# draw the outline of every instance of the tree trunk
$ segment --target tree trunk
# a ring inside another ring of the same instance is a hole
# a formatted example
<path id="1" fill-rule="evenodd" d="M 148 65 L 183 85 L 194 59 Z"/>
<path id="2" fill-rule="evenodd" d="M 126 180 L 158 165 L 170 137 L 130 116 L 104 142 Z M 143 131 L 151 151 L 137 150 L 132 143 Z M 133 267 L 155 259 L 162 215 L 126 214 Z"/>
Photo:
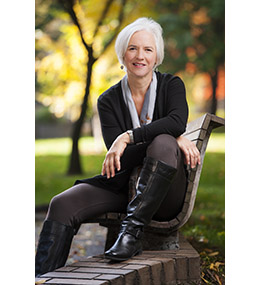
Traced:
<path id="1" fill-rule="evenodd" d="M 96 60 L 93 56 L 93 51 L 92 46 L 89 50 L 88 58 L 89 58 L 87 66 L 87 71 L 86 84 L 85 93 L 81 107 L 81 111 L 80 115 L 78 119 L 74 124 L 72 134 L 72 151 L 70 156 L 69 167 L 67 174 L 69 175 L 78 174 L 82 174 L 82 170 L 78 145 L 79 139 L 81 135 L 81 132 L 85 117 L 88 105 L 88 101 L 89 93 L 91 82 L 91 78 L 93 66 Z"/>
<path id="2" fill-rule="evenodd" d="M 210 111 L 210 113 L 215 115 L 217 110 L 217 104 L 216 91 L 217 87 L 218 73 L 218 67 L 215 72 L 210 73 L 211 80 L 212 86 L 212 96 L 211 101 L 209 113 Z"/>
<path id="3" fill-rule="evenodd" d="M 74 24 L 78 27 L 82 42 L 86 49 L 88 53 L 88 57 L 87 72 L 85 93 L 82 104 L 81 109 L 80 117 L 75 123 L 73 127 L 72 138 L 72 150 L 70 158 L 69 167 L 67 174 L 82 174 L 78 144 L 79 139 L 81 134 L 81 130 L 83 125 L 85 116 L 87 109 L 88 100 L 91 81 L 92 69 L 94 64 L 99 57 L 94 58 L 92 45 L 88 45 L 84 39 L 82 30 L 78 20 L 76 14 L 73 9 L 74 3 L 75 5 L 75 0 L 65 1 L 67 0 L 60 0 L 60 1 L 64 8 L 69 14 Z M 110 44 L 111 44 L 118 33 L 122 23 L 124 16 L 124 7 L 127 0 L 123 0 L 121 8 L 118 19 L 119 20 L 119 24 L 114 34 L 106 44 L 103 50 L 100 55 L 103 54 Z M 100 26 L 106 17 L 109 10 L 109 8 L 112 4 L 114 0 L 107 0 L 104 10 L 98 23 L 96 29 L 94 33 L 94 38 Z"/>

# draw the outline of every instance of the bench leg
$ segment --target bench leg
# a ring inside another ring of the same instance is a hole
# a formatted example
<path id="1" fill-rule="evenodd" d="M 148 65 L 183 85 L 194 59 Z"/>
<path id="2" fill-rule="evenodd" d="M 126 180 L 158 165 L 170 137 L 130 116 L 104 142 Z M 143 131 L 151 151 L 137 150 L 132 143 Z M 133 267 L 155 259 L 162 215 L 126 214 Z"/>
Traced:
<path id="1" fill-rule="evenodd" d="M 144 238 L 142 242 L 143 246 L 143 250 L 178 250 L 179 248 L 179 232 L 177 231 L 173 232 L 169 234 L 164 234 L 153 232 L 147 231 L 145 230 Z"/>

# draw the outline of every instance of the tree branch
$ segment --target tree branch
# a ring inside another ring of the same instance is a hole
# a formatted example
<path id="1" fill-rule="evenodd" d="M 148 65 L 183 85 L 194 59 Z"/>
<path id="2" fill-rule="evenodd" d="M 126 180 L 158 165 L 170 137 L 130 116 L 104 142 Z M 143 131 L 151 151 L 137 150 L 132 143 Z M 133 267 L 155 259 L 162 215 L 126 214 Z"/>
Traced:
<path id="1" fill-rule="evenodd" d="M 100 27 L 108 12 L 110 7 L 112 4 L 114 0 L 109 0 L 107 1 L 102 14 L 101 15 L 96 27 L 95 31 L 93 35 L 93 37 L 94 39 L 97 33 L 98 33 L 99 27 Z"/>
<path id="2" fill-rule="evenodd" d="M 113 36 L 110 39 L 106 44 L 104 47 L 102 52 L 100 53 L 103 54 L 109 46 L 114 40 L 119 32 L 121 28 L 122 23 L 124 19 L 125 14 L 124 12 L 124 8 L 126 4 L 127 0 L 122 0 L 122 4 L 121 9 L 119 13 L 119 19 L 118 17 L 119 23 L 119 24 L 116 29 Z"/>
<path id="3" fill-rule="evenodd" d="M 58 0 L 58 1 L 63 7 L 65 11 L 67 11 L 71 18 L 73 22 L 77 27 L 79 31 L 82 42 L 85 47 L 90 54 L 92 50 L 92 47 L 87 44 L 83 36 L 82 28 L 81 27 L 79 23 L 78 19 L 74 10 L 73 7 L 75 3 L 75 0 Z"/>

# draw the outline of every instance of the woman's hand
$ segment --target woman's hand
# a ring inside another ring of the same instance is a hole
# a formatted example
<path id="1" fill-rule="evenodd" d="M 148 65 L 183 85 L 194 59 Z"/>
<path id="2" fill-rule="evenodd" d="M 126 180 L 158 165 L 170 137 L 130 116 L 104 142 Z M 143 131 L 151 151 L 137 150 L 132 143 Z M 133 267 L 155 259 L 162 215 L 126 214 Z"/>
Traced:
<path id="1" fill-rule="evenodd" d="M 117 137 L 108 151 L 105 158 L 102 166 L 102 170 L 101 174 L 104 175 L 106 174 L 108 179 L 115 176 L 115 170 L 116 168 L 118 172 L 121 168 L 120 157 L 122 156 L 126 147 L 129 142 L 130 144 L 130 139 L 129 135 L 125 132 Z"/>
<path id="2" fill-rule="evenodd" d="M 191 166 L 191 168 L 195 168 L 197 164 L 199 164 L 201 163 L 200 158 L 200 153 L 197 148 L 195 144 L 186 138 L 182 136 L 180 136 L 176 139 L 180 148 L 184 154 L 185 156 L 185 162 L 186 164 Z"/>

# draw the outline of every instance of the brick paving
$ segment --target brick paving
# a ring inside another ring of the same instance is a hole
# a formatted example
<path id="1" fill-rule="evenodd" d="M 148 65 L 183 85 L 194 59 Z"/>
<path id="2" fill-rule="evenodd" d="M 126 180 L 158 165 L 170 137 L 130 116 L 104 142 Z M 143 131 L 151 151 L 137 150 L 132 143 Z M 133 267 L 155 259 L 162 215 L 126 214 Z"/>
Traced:
<path id="1" fill-rule="evenodd" d="M 182 239 L 180 243 L 180 250 L 148 251 L 143 251 L 142 254 L 124 262 L 116 263 L 106 260 L 103 256 L 106 234 L 106 229 L 96 224 L 83 224 L 78 233 L 74 238 L 68 260 L 65 266 L 54 271 L 45 274 L 40 277 L 35 279 L 36 284 L 58 284 L 62 285 L 69 284 L 71 285 L 76 284 L 80 285 L 89 284 L 93 285 L 97 284 L 108 285 L 135 285 L 142 284 L 147 285 L 151 284 L 155 285 L 166 284 L 200 284 L 200 262 L 199 255 L 188 242 Z M 36 243 L 42 225 L 42 221 L 39 217 L 36 221 Z"/>

